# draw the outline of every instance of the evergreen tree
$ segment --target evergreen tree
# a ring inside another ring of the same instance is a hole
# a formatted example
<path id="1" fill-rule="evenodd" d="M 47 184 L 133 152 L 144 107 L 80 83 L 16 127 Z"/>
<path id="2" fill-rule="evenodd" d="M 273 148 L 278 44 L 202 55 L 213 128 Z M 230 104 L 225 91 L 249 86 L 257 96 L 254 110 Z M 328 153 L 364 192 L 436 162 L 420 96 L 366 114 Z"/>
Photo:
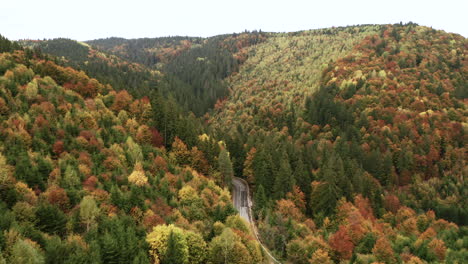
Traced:
<path id="1" fill-rule="evenodd" d="M 120 248 L 117 242 L 114 238 L 110 233 L 106 232 L 101 238 L 101 251 L 100 249 L 102 262 L 105 263 L 121 263 L 121 252 L 122 248 Z"/>
<path id="2" fill-rule="evenodd" d="M 37 218 L 36 226 L 41 230 L 48 233 L 57 235 L 62 236 L 65 234 L 66 228 L 67 219 L 65 214 L 61 210 L 55 206 L 51 205 L 47 203 L 43 203 L 36 209 L 36 220 Z"/>
<path id="3" fill-rule="evenodd" d="M 324 213 L 325 215 L 329 215 L 333 213 L 335 209 L 337 203 L 343 194 L 342 189 L 338 186 L 348 186 L 349 182 L 344 176 L 344 172 L 343 165 L 341 159 L 334 154 L 332 154 L 324 164 L 321 168 L 318 177 L 321 182 L 317 184 L 312 188 L 310 204 L 312 211 L 315 214 Z M 343 183 L 345 180 L 348 184 Z"/>
<path id="4" fill-rule="evenodd" d="M 295 181 L 297 184 L 307 197 L 310 195 L 310 186 L 311 180 L 310 175 L 306 170 L 302 158 L 299 158 L 294 169 L 294 172 L 293 177 Z"/>
<path id="5" fill-rule="evenodd" d="M 273 179 L 271 178 L 272 172 L 272 166 L 271 155 L 261 148 L 254 157 L 253 162 L 253 166 L 255 181 L 255 185 L 258 186 L 262 185 L 264 187 L 267 197 L 271 197 L 273 186 Z"/>
<path id="6" fill-rule="evenodd" d="M 292 190 L 292 188 L 295 184 L 295 180 L 291 169 L 288 156 L 286 152 L 287 151 L 283 151 L 279 165 L 279 168 L 275 176 L 274 190 L 274 194 L 276 199 L 280 199 L 284 197 L 286 193 L 287 193 Z"/>
<path id="7" fill-rule="evenodd" d="M 232 183 L 232 179 L 234 176 L 232 164 L 228 153 L 226 149 L 227 148 L 222 148 L 219 154 L 218 159 L 218 167 L 223 177 L 225 186 L 226 186 L 230 189 L 231 189 Z"/>
<path id="8" fill-rule="evenodd" d="M 175 233 L 171 231 L 168 238 L 167 243 L 167 249 L 164 258 L 162 258 L 161 263 L 162 264 L 186 264 L 188 261 L 187 246 L 184 238 L 181 233 Z"/>

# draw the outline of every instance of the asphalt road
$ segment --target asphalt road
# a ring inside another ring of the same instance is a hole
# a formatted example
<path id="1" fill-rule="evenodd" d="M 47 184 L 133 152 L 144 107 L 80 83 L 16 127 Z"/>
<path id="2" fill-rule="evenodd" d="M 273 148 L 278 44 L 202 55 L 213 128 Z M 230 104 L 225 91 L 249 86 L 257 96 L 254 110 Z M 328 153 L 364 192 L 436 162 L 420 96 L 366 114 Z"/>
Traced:
<path id="1" fill-rule="evenodd" d="M 273 257 L 269 251 L 263 244 L 259 238 L 258 234 L 257 229 L 253 220 L 251 211 L 252 203 L 250 196 L 249 188 L 247 182 L 239 178 L 233 177 L 233 184 L 232 197 L 234 205 L 238 211 L 241 217 L 245 219 L 251 226 L 251 228 L 257 240 L 266 253 L 269 259 L 269 263 L 274 264 L 282 264 Z"/>
<path id="2" fill-rule="evenodd" d="M 247 184 L 243 181 L 237 178 L 233 178 L 233 199 L 234 205 L 239 212 L 241 217 L 245 219 L 247 222 L 251 223 L 251 220 L 249 216 L 249 208 L 251 204 L 251 202 L 249 196 L 249 190 Z"/>

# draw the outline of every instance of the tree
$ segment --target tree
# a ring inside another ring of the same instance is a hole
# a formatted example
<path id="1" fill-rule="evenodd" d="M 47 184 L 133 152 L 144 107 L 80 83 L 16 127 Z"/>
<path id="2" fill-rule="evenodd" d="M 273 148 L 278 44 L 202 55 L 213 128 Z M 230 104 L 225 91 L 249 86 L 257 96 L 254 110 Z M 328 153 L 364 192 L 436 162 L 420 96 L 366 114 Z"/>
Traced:
<path id="1" fill-rule="evenodd" d="M 37 222 L 36 224 L 39 229 L 45 232 L 52 234 L 56 234 L 60 236 L 64 236 L 66 229 L 65 231 L 67 220 L 66 215 L 59 209 L 55 206 L 51 205 L 47 203 L 43 203 L 37 208 L 36 215 Z"/>
<path id="2" fill-rule="evenodd" d="M 24 152 L 23 152 L 18 155 L 15 168 L 15 178 L 18 180 L 23 180 L 32 188 L 37 186 L 38 187 L 43 190 L 44 188 L 44 183 L 41 178 L 39 174 L 36 173 L 36 166 L 33 166 L 29 157 L 28 153 Z"/>
<path id="3" fill-rule="evenodd" d="M 376 256 L 377 260 L 378 260 L 385 263 L 396 263 L 395 256 L 394 258 L 394 253 L 390 244 L 386 237 L 380 237 L 375 244 L 374 248 L 372 249 L 372 253 Z"/>
<path id="4" fill-rule="evenodd" d="M 332 249 L 336 251 L 337 252 L 340 259 L 344 259 L 347 260 L 351 258 L 354 247 L 354 246 L 349 235 L 348 236 L 348 231 L 344 225 L 340 226 L 338 231 L 330 237 L 329 243 Z"/>
<path id="5" fill-rule="evenodd" d="M 311 196 L 310 195 L 310 187 L 311 179 L 309 174 L 306 170 L 302 158 L 299 158 L 294 168 L 294 177 L 295 181 L 300 188 L 302 192 L 304 192 L 307 197 Z"/>
<path id="6" fill-rule="evenodd" d="M 345 179 L 344 172 L 343 164 L 340 158 L 336 155 L 332 155 L 322 166 L 318 174 L 319 182 L 312 182 L 311 195 L 310 205 L 314 214 L 322 212 L 326 215 L 330 215 L 334 210 L 336 206 L 337 202 L 342 196 L 342 190 L 338 184 L 345 185 L 347 181 L 349 185 L 349 180 Z"/>
<path id="7" fill-rule="evenodd" d="M 243 176 L 246 178 L 249 185 L 253 186 L 255 182 L 254 174 L 253 161 L 255 156 L 256 150 L 256 148 L 252 147 L 249 152 L 248 152 L 244 163 Z"/>
<path id="8" fill-rule="evenodd" d="M 136 137 L 137 142 L 143 145 L 146 144 L 151 144 L 153 141 L 153 136 L 157 136 L 157 134 L 155 134 L 151 131 L 149 127 L 145 125 L 142 125 L 138 127 Z M 157 132 L 157 129 L 156 131 L 153 132 Z"/>
<path id="9" fill-rule="evenodd" d="M 309 261 L 310 264 L 333 264 L 333 262 L 330 257 L 329 258 L 328 252 L 321 249 L 317 249 L 313 254 L 310 260 Z"/>
<path id="10" fill-rule="evenodd" d="M 67 165 L 63 178 L 60 182 L 62 186 L 63 187 L 67 189 L 77 189 L 80 187 L 81 183 L 81 181 L 77 171 L 75 167 L 71 165 Z"/>
<path id="11" fill-rule="evenodd" d="M 259 185 L 254 195 L 255 199 L 254 207 L 255 211 L 258 211 L 267 206 L 268 199 L 267 199 L 263 185 Z"/>
<path id="12" fill-rule="evenodd" d="M 4 156 L 0 153 L 0 188 L 5 185 L 9 182 L 11 175 L 12 171 L 10 166 L 6 163 L 6 160 Z"/>
<path id="13" fill-rule="evenodd" d="M 230 190 L 231 189 L 232 183 L 232 179 L 234 175 L 232 164 L 230 159 L 229 154 L 226 149 L 227 148 L 222 148 L 219 154 L 218 159 L 218 167 L 223 177 L 225 186 L 228 186 Z"/>
<path id="14" fill-rule="evenodd" d="M 240 238 L 233 232 L 231 228 L 225 228 L 221 234 L 213 239 L 210 244 L 210 257 L 211 263 L 215 264 L 230 263 L 247 263 L 244 261 L 250 257 L 247 251 L 240 241 Z"/>
<path id="15" fill-rule="evenodd" d="M 18 239 L 16 243 L 13 245 L 10 258 L 9 259 L 9 263 L 14 264 L 41 264 L 45 263 L 44 256 L 40 253 L 38 245 L 33 242 L 29 240 Z"/>
<path id="16" fill-rule="evenodd" d="M 147 184 L 148 182 L 148 178 L 147 178 L 140 162 L 137 162 L 133 171 L 129 176 L 128 179 L 128 181 L 138 186 L 143 186 Z"/>
<path id="17" fill-rule="evenodd" d="M 132 100 L 132 96 L 125 90 L 121 90 L 115 97 L 114 103 L 111 108 L 117 112 L 121 110 L 128 110 L 128 108 L 133 99 Z"/>
<path id="18" fill-rule="evenodd" d="M 65 210 L 68 209 L 69 203 L 69 199 L 65 190 L 57 185 L 53 185 L 48 188 L 44 194 L 50 204 L 58 206 L 61 210 Z"/>
<path id="19" fill-rule="evenodd" d="M 80 217 L 82 221 L 86 226 L 87 233 L 89 231 L 90 227 L 96 223 L 96 218 L 99 216 L 100 212 L 99 208 L 98 208 L 94 199 L 92 196 L 85 196 L 82 200 L 80 204 Z"/>
<path id="20" fill-rule="evenodd" d="M 440 240 L 441 239 L 434 238 L 428 245 L 428 247 L 430 250 L 435 256 L 439 261 L 443 262 L 445 259 L 447 249 L 445 245 L 444 241 Z"/>
<path id="21" fill-rule="evenodd" d="M 263 186 L 267 197 L 271 197 L 270 196 L 273 190 L 273 181 L 271 180 L 272 170 L 272 166 L 273 164 L 270 153 L 269 153 L 263 148 L 258 150 L 257 150 L 256 154 L 253 159 L 253 165 L 255 181 L 255 186 Z"/>
<path id="22" fill-rule="evenodd" d="M 151 133 L 151 144 L 155 147 L 162 147 L 164 143 L 164 139 L 161 135 L 159 131 L 155 128 L 152 128 L 150 129 Z"/>
<path id="23" fill-rule="evenodd" d="M 38 92 L 38 86 L 37 81 L 35 78 L 34 80 L 28 83 L 25 91 L 25 95 L 27 99 L 31 100 L 35 98 L 37 96 Z"/>
<path id="24" fill-rule="evenodd" d="M 280 199 L 284 197 L 286 193 L 290 192 L 295 184 L 295 180 L 291 169 L 288 156 L 286 152 L 287 151 L 283 151 L 278 170 L 276 173 L 274 187 L 274 194 L 276 199 Z"/>
<path id="25" fill-rule="evenodd" d="M 187 241 L 185 239 L 184 230 L 171 224 L 172 225 L 159 225 L 154 227 L 152 232 L 147 235 L 146 240 L 149 244 L 150 248 L 149 252 L 155 263 L 170 263 L 170 261 L 179 261 L 175 263 L 188 263 L 189 255 L 189 249 L 187 245 Z"/>
<path id="26" fill-rule="evenodd" d="M 167 249 L 164 257 L 161 261 L 161 264 L 183 264 L 188 263 L 188 248 L 184 237 L 182 233 L 175 233 L 171 231 L 168 238 L 167 243 Z"/>
<path id="27" fill-rule="evenodd" d="M 109 232 L 105 232 L 100 238 L 100 252 L 103 263 L 119 263 L 121 258 L 121 251 L 124 249 L 119 248 L 119 246 L 117 240 Z"/>
<path id="28" fill-rule="evenodd" d="M 312 188 L 310 203 L 309 203 L 313 213 L 316 215 L 323 213 L 326 215 L 330 215 L 334 210 L 336 206 L 337 202 L 340 197 L 340 192 L 337 186 L 332 183 L 326 182 L 319 182 L 315 181 L 311 183 Z"/>
<path id="29" fill-rule="evenodd" d="M 295 206 L 299 209 L 300 209 L 302 213 L 305 213 L 306 205 L 305 195 L 304 194 L 298 186 L 294 186 L 292 191 L 288 193 L 287 194 L 286 198 L 294 202 Z"/>
<path id="30" fill-rule="evenodd" d="M 289 242 L 286 247 L 288 260 L 291 263 L 304 264 L 308 264 L 308 257 L 310 257 L 310 253 L 307 247 L 306 242 L 302 239 L 294 239 Z"/>
<path id="31" fill-rule="evenodd" d="M 205 263 L 207 255 L 207 246 L 201 235 L 197 233 L 191 232 L 190 231 L 186 233 L 186 239 L 188 247 L 189 254 L 188 261 L 189 264 L 198 264 Z"/>
<path id="32" fill-rule="evenodd" d="M 136 143 L 134 141 L 132 137 L 128 137 L 126 141 L 127 149 L 128 147 L 127 154 L 128 152 L 129 161 L 131 164 L 135 164 L 138 162 L 142 162 L 143 160 L 143 155 L 141 147 Z"/>

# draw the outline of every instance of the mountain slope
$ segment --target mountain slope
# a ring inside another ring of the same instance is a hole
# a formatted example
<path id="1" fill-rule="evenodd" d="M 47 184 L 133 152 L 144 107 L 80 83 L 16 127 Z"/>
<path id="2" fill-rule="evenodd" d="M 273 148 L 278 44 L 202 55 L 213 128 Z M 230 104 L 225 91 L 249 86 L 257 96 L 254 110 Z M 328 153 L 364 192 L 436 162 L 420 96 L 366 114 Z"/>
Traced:
<path id="1" fill-rule="evenodd" d="M 227 100 L 218 104 L 213 116 L 208 119 L 213 132 L 224 138 L 231 153 L 237 176 L 242 175 L 254 188 L 255 211 L 263 239 L 276 254 L 294 263 L 305 263 L 317 258 L 317 243 L 321 245 L 320 257 L 327 256 L 336 261 L 367 258 L 389 263 L 400 260 L 421 259 L 429 262 L 435 261 L 434 248 L 442 245 L 444 254 L 438 256 L 439 260 L 455 261 L 466 253 L 452 243 L 465 237 L 468 212 L 466 197 L 466 116 L 467 66 L 466 58 L 467 42 L 464 37 L 412 24 L 400 25 L 365 26 L 313 31 L 273 37 L 249 50 L 250 55 L 237 74 L 228 78 L 231 93 Z M 437 216 L 461 225 L 461 232 L 453 223 L 441 229 L 429 226 L 409 227 L 405 225 L 420 219 L 428 219 L 435 224 Z M 373 232 L 372 242 L 354 232 Z M 385 258 L 379 247 L 390 247 L 394 249 Z M 423 237 L 435 229 L 437 240 Z M 390 225 L 389 230 L 382 229 L 375 221 Z M 407 240 L 409 247 L 404 250 L 400 239 Z M 445 237 L 446 232 L 458 233 L 452 238 Z"/>
<path id="2" fill-rule="evenodd" d="M 17 42 L 24 47 L 29 47 L 45 54 L 49 54 L 55 56 L 55 62 L 78 69 L 85 71 L 90 76 L 97 79 L 103 83 L 112 85 L 115 89 L 120 90 L 126 89 L 135 95 L 140 95 L 148 94 L 157 84 L 160 77 L 160 73 L 156 71 L 151 71 L 144 66 L 121 58 L 121 57 L 97 50 L 87 44 L 68 39 L 58 38 L 60 39 L 42 40 L 22 40 Z"/>
<path id="3" fill-rule="evenodd" d="M 268 35 L 261 32 L 251 32 L 249 33 L 222 35 L 206 38 L 172 37 L 158 38 L 130 39 L 130 40 L 114 38 L 96 40 L 87 42 L 103 52 L 115 54 L 133 62 L 142 63 L 151 69 L 156 69 L 164 73 L 164 79 L 158 88 L 164 93 L 171 94 L 180 105 L 199 116 L 204 114 L 213 107 L 216 101 L 227 96 L 227 87 L 224 81 L 225 78 L 238 70 L 238 66 L 243 63 L 246 57 L 245 51 L 247 47 L 263 42 Z"/>
<path id="4" fill-rule="evenodd" d="M 261 263 L 263 258 L 260 246 L 251 235 L 247 226 L 235 213 L 228 189 L 219 186 L 227 184 L 213 176 L 218 174 L 216 163 L 209 164 L 205 156 L 216 155 L 216 141 L 211 145 L 206 139 L 200 147 L 188 148 L 180 139 L 176 138 L 170 152 L 163 147 L 163 139 L 158 131 L 161 127 L 151 127 L 153 115 L 158 112 L 147 98 L 135 99 L 125 90 L 117 92 L 109 85 L 105 85 L 72 68 L 57 65 L 41 54 L 7 48 L 0 54 L 0 227 L 0 262 L 13 263 L 185 263 L 217 262 L 222 255 L 231 262 Z M 224 249 L 226 239 L 234 251 Z M 215 153 L 207 154 L 199 150 L 207 148 Z"/>
<path id="5" fill-rule="evenodd" d="M 249 56 L 238 74 L 234 74 L 228 78 L 229 87 L 232 92 L 223 108 L 214 117 L 216 123 L 228 130 L 232 130 L 231 123 L 241 124 L 248 133 L 254 126 L 262 127 L 266 130 L 283 127 L 292 107 L 297 108 L 296 105 L 302 105 L 305 97 L 310 95 L 318 89 L 322 71 L 329 63 L 349 53 L 354 46 L 366 36 L 377 33 L 382 26 L 376 26 L 367 26 L 305 31 L 293 33 L 275 34 L 269 37 L 267 41 L 259 45 L 251 47 L 248 52 Z"/>

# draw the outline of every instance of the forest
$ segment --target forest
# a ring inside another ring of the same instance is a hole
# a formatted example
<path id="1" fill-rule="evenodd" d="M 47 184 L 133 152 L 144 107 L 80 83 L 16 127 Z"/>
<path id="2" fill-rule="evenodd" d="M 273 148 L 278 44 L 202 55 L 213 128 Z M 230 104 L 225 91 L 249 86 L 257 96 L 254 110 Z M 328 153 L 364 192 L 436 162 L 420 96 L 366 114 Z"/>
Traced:
<path id="1" fill-rule="evenodd" d="M 410 23 L 390 25 L 366 25 L 320 29 L 286 33 L 247 32 L 205 38 L 175 37 L 133 39 L 111 38 L 80 42 L 68 39 L 10 41 L 0 35 L 0 263 L 159 263 L 163 264 L 222 263 L 271 263 L 264 247 L 283 263 L 464 263 L 468 257 L 468 236 L 467 133 L 468 63 L 466 59 L 468 41 L 462 36 Z M 246 180 L 251 190 L 256 230 L 239 215 L 232 201 L 232 176 Z"/>

